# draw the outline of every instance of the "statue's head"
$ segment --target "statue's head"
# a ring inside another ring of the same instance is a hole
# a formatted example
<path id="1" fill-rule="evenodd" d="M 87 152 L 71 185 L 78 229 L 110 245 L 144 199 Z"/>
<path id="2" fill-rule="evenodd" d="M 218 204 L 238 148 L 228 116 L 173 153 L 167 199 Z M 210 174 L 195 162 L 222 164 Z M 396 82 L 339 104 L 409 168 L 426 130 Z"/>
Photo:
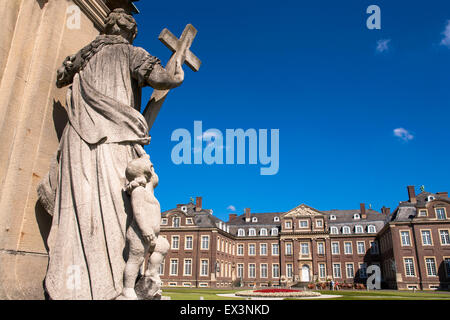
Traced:
<path id="1" fill-rule="evenodd" d="M 113 10 L 108 16 L 105 22 L 106 27 L 105 28 L 105 34 L 110 35 L 121 35 L 131 43 L 132 43 L 137 35 L 137 24 L 135 20 L 131 14 L 127 13 L 124 9 L 119 8 Z"/>
<path id="2" fill-rule="evenodd" d="M 133 189 L 135 187 L 140 185 L 144 186 L 148 183 L 152 183 L 154 189 L 158 185 L 159 179 L 155 171 L 152 163 L 150 159 L 149 155 L 145 154 L 139 158 L 134 159 L 128 163 L 125 174 L 127 179 L 129 182 L 129 188 Z"/>

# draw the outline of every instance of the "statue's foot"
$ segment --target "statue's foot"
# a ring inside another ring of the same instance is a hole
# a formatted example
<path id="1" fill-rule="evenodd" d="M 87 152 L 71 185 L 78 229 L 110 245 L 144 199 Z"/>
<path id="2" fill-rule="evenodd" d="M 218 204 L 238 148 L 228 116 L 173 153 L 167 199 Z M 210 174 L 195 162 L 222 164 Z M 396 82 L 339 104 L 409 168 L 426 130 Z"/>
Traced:
<path id="1" fill-rule="evenodd" d="M 115 300 L 138 300 L 137 294 L 136 293 L 134 289 L 135 288 L 124 288 L 121 295 Z"/>

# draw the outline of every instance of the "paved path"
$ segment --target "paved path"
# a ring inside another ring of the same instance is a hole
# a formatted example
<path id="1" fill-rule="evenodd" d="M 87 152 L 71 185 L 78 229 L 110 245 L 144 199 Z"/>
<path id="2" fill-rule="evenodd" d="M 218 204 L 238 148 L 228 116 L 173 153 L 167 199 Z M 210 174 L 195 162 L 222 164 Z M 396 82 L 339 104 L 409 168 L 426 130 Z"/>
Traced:
<path id="1" fill-rule="evenodd" d="M 241 298 L 251 300 L 282 300 L 288 297 L 246 297 L 238 296 L 234 294 L 217 294 L 217 295 L 222 297 L 237 298 Z M 342 297 L 342 295 L 320 295 L 322 296 L 312 297 L 294 297 L 292 298 L 304 300 L 305 299 L 318 299 L 337 298 Z"/>

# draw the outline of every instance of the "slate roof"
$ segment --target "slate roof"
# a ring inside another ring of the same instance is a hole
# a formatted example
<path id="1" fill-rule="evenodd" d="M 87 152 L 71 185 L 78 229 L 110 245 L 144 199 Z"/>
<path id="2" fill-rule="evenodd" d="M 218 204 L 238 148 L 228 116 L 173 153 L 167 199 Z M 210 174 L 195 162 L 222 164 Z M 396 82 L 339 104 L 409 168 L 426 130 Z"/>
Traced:
<path id="1" fill-rule="evenodd" d="M 450 198 L 440 194 L 436 194 L 424 191 L 416 196 L 417 203 L 412 203 L 408 201 L 404 201 L 400 202 L 398 207 L 394 211 L 391 217 L 390 221 L 402 221 L 400 222 L 410 221 L 417 216 L 418 212 L 417 208 L 425 208 L 428 202 L 428 196 L 434 196 L 435 200 L 439 200 L 444 201 L 450 203 Z"/>
<path id="2" fill-rule="evenodd" d="M 337 210 L 321 211 L 328 216 L 328 222 L 329 226 L 335 226 L 339 228 L 339 232 L 342 233 L 342 227 L 347 226 L 351 227 L 352 235 L 354 232 L 354 227 L 357 225 L 361 225 L 364 229 L 364 233 L 368 232 L 367 231 L 367 226 L 371 225 L 375 226 L 377 233 L 383 228 L 389 218 L 383 214 L 372 209 L 366 209 L 366 218 L 353 219 L 354 214 L 362 214 L 360 209 L 355 210 Z M 337 220 L 330 220 L 331 215 L 335 216 Z"/>

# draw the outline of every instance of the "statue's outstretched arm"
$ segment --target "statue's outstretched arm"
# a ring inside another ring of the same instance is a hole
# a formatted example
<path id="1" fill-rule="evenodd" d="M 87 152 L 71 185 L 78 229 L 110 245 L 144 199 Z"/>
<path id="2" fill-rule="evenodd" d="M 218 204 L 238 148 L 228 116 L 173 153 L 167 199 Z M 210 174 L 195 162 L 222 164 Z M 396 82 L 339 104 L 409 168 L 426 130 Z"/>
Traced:
<path id="1" fill-rule="evenodd" d="M 160 90 L 167 90 L 175 88 L 179 86 L 183 83 L 184 79 L 184 72 L 182 68 L 182 64 L 177 62 L 175 68 L 175 73 L 172 75 L 165 69 L 159 64 L 156 64 L 147 79 L 148 84 L 155 89 Z"/>

